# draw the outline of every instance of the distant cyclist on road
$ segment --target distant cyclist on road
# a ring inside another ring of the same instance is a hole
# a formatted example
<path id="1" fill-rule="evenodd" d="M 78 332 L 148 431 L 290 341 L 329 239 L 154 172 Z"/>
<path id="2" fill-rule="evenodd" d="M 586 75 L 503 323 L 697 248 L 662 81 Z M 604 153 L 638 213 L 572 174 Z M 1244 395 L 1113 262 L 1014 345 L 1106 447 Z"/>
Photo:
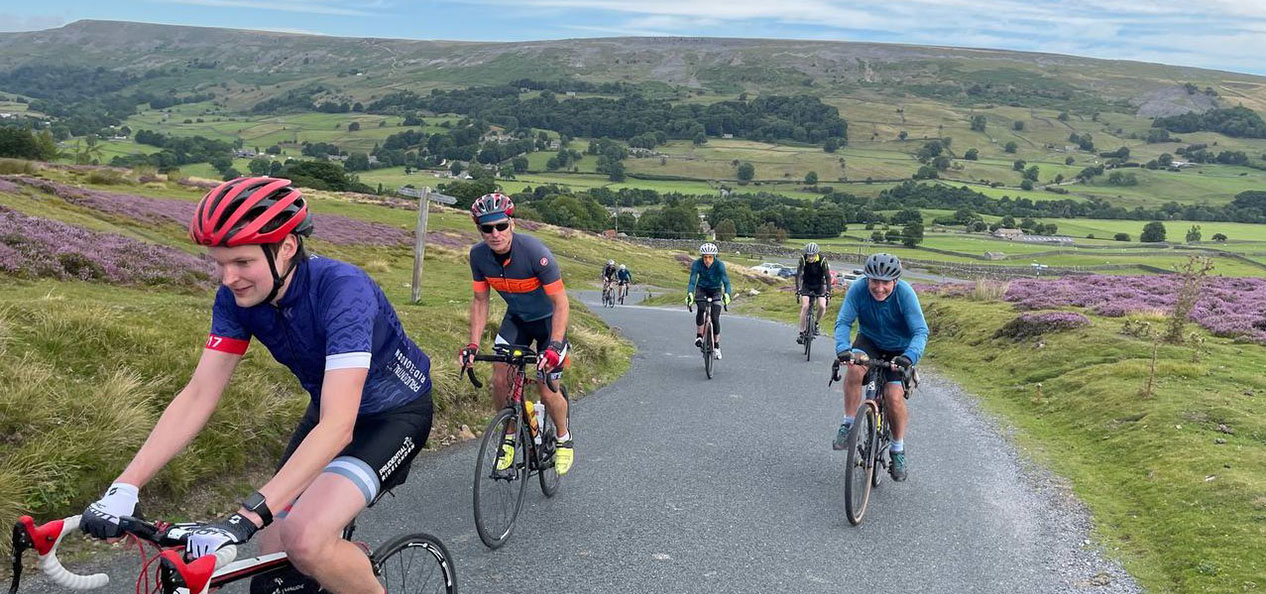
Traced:
<path id="1" fill-rule="evenodd" d="M 622 304 L 623 300 L 627 295 L 629 289 L 629 285 L 633 282 L 631 273 L 627 268 L 625 264 L 620 264 L 616 273 L 616 279 L 619 289 L 618 298 Z"/>
<path id="2" fill-rule="evenodd" d="M 930 332 L 913 287 L 899 279 L 903 269 L 897 256 L 879 253 L 870 256 L 864 265 L 865 282 L 854 282 L 849 288 L 837 318 L 835 332 L 837 358 L 849 365 L 844 384 L 845 416 L 833 443 L 833 449 L 845 449 L 848 434 L 860 403 L 865 367 L 852 365 L 855 353 L 864 352 L 872 360 L 890 358 L 897 369 L 885 370 L 883 392 L 886 414 L 892 430 L 891 455 L 891 473 L 895 481 L 904 481 L 907 475 L 904 439 L 908 417 L 903 380 L 921 358 Z M 849 341 L 855 320 L 859 327 L 856 339 Z"/>
<path id="3" fill-rule="evenodd" d="M 471 214 L 483 238 L 482 242 L 471 248 L 469 256 L 472 271 L 474 295 L 470 311 L 470 341 L 459 353 L 459 364 L 472 365 L 489 315 L 489 288 L 495 289 L 507 303 L 507 311 L 499 327 L 495 343 L 499 345 L 534 345 L 541 356 L 538 364 L 539 394 L 558 431 L 558 447 L 555 454 L 555 469 L 560 476 L 566 474 L 573 465 L 574 445 L 569 431 L 566 400 L 560 393 L 549 389 L 545 377 L 559 381 L 568 352 L 565 333 L 569 316 L 569 302 L 558 265 L 550 250 L 536 237 L 514 234 L 513 203 L 508 196 L 498 193 L 483 195 L 472 204 Z M 498 409 L 506 405 L 510 389 L 511 369 L 508 363 L 494 363 L 493 400 Z M 514 436 L 509 433 L 503 443 L 497 471 L 505 471 L 515 460 Z"/>
<path id="4" fill-rule="evenodd" d="M 725 306 L 731 302 L 731 285 L 724 263 L 717 258 L 718 248 L 714 243 L 704 243 L 699 248 L 700 257 L 692 263 L 686 298 L 688 306 L 699 299 L 721 298 Z M 716 358 L 721 360 L 720 337 L 720 309 L 713 306 L 711 310 L 712 325 L 715 333 L 714 352 Z M 695 347 L 703 348 L 703 328 L 705 308 L 701 307 L 696 310 L 697 335 L 695 341 Z"/>
<path id="5" fill-rule="evenodd" d="M 603 289 L 604 293 L 615 279 L 616 274 L 618 269 L 614 260 L 608 260 L 601 274 L 601 276 L 603 283 Z"/>
<path id="6" fill-rule="evenodd" d="M 804 246 L 802 256 L 799 260 L 796 275 L 796 293 L 800 306 L 800 324 L 796 342 L 802 345 L 810 308 L 816 309 L 813 315 L 819 323 L 826 309 L 826 301 L 832 292 L 831 276 L 828 263 L 822 258 L 818 244 L 811 242 Z"/>

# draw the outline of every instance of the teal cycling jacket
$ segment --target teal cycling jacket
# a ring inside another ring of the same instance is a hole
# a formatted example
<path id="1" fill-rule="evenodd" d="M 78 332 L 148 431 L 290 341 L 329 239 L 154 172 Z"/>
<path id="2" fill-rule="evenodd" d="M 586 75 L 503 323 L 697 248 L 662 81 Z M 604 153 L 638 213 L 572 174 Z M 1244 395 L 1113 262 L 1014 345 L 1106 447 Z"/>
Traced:
<path id="1" fill-rule="evenodd" d="M 732 295 L 730 281 L 724 263 L 716 258 L 711 266 L 705 266 L 702 258 L 697 258 L 692 265 L 687 292 L 693 294 L 697 286 L 702 289 L 714 290 L 723 287 L 725 294 Z"/>
<path id="2" fill-rule="evenodd" d="M 906 281 L 898 280 L 891 294 L 883 301 L 876 301 L 869 291 L 867 278 L 863 277 L 853 282 L 839 311 L 835 327 L 836 353 L 851 349 L 851 335 L 854 322 L 858 323 L 858 332 L 868 338 L 881 349 L 888 351 L 900 351 L 914 363 L 918 362 L 922 355 L 930 332 L 915 291 Z"/>

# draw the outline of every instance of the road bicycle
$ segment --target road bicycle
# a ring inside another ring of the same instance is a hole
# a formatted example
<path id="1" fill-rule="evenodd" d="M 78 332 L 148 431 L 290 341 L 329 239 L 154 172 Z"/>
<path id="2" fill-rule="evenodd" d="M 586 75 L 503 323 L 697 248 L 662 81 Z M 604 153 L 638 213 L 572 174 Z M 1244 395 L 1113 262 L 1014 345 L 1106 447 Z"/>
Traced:
<path id="1" fill-rule="evenodd" d="M 854 354 L 854 364 L 867 367 L 863 381 L 862 400 L 847 438 L 845 474 L 845 509 L 847 518 L 852 525 L 858 525 L 863 519 L 872 489 L 880 484 L 883 472 L 887 470 L 890 463 L 888 456 L 892 438 L 890 426 L 885 416 L 883 390 L 885 369 L 894 369 L 893 361 L 883 358 L 873 360 L 863 353 Z M 912 389 L 918 385 L 917 373 L 911 368 L 903 379 L 907 400 Z M 832 372 L 828 387 L 841 380 L 839 372 L 841 363 L 837 358 L 832 365 Z"/>
<path id="2" fill-rule="evenodd" d="M 544 404 L 524 400 L 524 386 L 539 380 L 528 377 L 527 368 L 535 369 L 540 356 L 528 347 L 520 345 L 496 345 L 492 355 L 475 355 L 475 361 L 509 364 L 513 375 L 509 401 L 490 421 L 483 435 L 475 470 L 473 497 L 475 525 L 481 540 L 490 549 L 500 548 L 509 538 L 522 505 L 527 482 L 533 474 L 537 474 L 542 492 L 547 497 L 555 496 L 561 484 L 561 477 L 555 470 L 554 457 L 557 446 L 555 425 L 546 412 Z M 514 445 L 514 457 L 504 469 L 498 470 L 504 452 L 502 442 Z M 545 380 L 549 390 L 560 392 L 569 403 L 566 386 L 559 386 L 547 376 Z M 483 388 L 470 366 L 463 366 L 462 371 L 476 388 Z"/>
<path id="3" fill-rule="evenodd" d="M 615 306 L 615 298 L 612 283 L 605 281 L 602 293 L 602 306 L 612 308 Z"/>
<path id="4" fill-rule="evenodd" d="M 618 296 L 618 303 L 623 306 L 629 287 L 628 283 L 620 283 L 617 288 Z"/>
<path id="5" fill-rule="evenodd" d="M 801 325 L 806 329 L 800 333 L 800 338 L 804 348 L 804 353 L 807 361 L 811 360 L 812 342 L 819 332 L 819 321 L 814 311 L 817 306 L 816 303 L 818 296 L 813 294 L 806 294 L 810 302 L 805 314 L 808 319 L 801 318 Z M 797 297 L 797 304 L 802 296 L 798 292 Z M 825 311 L 825 304 L 822 309 Z M 831 297 L 826 296 L 827 300 Z"/>
<path id="6" fill-rule="evenodd" d="M 704 361 L 705 374 L 708 379 L 712 379 L 716 348 L 715 343 L 716 335 L 712 320 L 712 310 L 703 310 L 703 343 L 700 348 Z M 701 308 L 705 307 L 712 308 L 720 304 L 727 312 L 729 307 L 724 305 L 721 297 L 699 297 L 698 302 Z M 693 306 L 688 303 L 686 308 L 693 313 Z"/>
<path id="7" fill-rule="evenodd" d="M 136 582 L 136 594 L 204 594 L 230 584 L 264 575 L 276 581 L 274 592 L 289 592 L 292 585 L 285 577 L 296 573 L 285 552 L 275 553 L 237 560 L 237 548 L 231 545 L 193 561 L 185 561 L 183 551 L 187 538 L 201 525 L 194 523 L 149 522 L 139 518 L 124 517 L 119 520 L 123 532 L 136 541 L 141 551 L 141 570 Z M 450 553 L 438 538 L 421 532 L 397 536 L 370 552 L 368 544 L 353 541 L 367 553 L 373 570 L 390 594 L 409 594 L 425 592 L 455 594 L 457 590 L 456 571 Z M 104 573 L 81 575 L 66 569 L 57 558 L 57 548 L 66 536 L 78 531 L 81 517 L 77 515 L 39 525 L 29 516 L 22 516 L 13 528 L 13 573 L 9 594 L 17 593 L 22 571 L 22 554 L 30 548 L 37 552 L 37 566 L 53 583 L 66 589 L 83 590 L 102 588 L 110 584 L 110 577 Z M 355 530 L 355 519 L 343 531 L 343 538 L 350 541 Z M 148 559 L 143 542 L 157 547 L 157 556 Z M 156 562 L 154 586 L 150 588 L 149 569 Z"/>

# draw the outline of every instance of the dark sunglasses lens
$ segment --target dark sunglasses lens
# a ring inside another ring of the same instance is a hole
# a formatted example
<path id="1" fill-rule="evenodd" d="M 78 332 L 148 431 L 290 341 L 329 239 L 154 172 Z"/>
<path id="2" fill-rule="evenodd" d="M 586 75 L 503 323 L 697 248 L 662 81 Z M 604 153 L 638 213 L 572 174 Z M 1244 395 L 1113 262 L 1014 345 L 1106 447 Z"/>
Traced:
<path id="1" fill-rule="evenodd" d="M 494 230 L 499 231 L 503 231 L 507 230 L 509 226 L 509 222 L 503 222 L 493 225 L 480 225 L 481 231 L 484 233 L 489 234 L 493 232 Z"/>

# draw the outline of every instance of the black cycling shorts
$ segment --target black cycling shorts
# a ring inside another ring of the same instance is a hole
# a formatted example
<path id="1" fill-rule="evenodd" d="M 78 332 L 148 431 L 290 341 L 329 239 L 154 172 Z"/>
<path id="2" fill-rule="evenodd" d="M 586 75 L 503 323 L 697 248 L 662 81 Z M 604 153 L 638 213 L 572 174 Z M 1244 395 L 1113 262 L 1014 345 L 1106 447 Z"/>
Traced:
<path id="1" fill-rule="evenodd" d="M 825 297 L 828 291 L 823 285 L 814 286 L 806 285 L 800 289 L 801 296 L 820 297 Z"/>
<path id="2" fill-rule="evenodd" d="M 347 477 L 362 491 L 367 505 L 373 503 L 380 493 L 403 483 L 407 477 L 409 467 L 414 457 L 426 444 L 431 429 L 433 408 L 430 391 L 410 402 L 390 410 L 358 417 L 354 426 L 352 441 L 322 471 Z M 319 421 L 320 411 L 316 403 L 311 403 L 294 432 L 277 468 L 281 468 Z"/>
<path id="3" fill-rule="evenodd" d="M 552 316 L 532 321 L 525 321 L 511 314 L 507 313 L 500 324 L 494 344 L 506 346 L 512 345 L 529 347 L 542 354 L 548 347 L 552 331 Z M 550 374 L 550 379 L 558 382 L 562 376 L 562 368 Z"/>
<path id="4" fill-rule="evenodd" d="M 714 299 L 711 309 L 710 316 L 712 320 L 713 330 L 715 334 L 720 334 L 721 330 L 720 321 L 720 314 L 722 307 L 723 292 L 721 288 L 708 289 L 696 286 L 695 296 L 696 310 L 696 326 L 702 326 L 704 321 L 705 312 L 708 304 L 703 300 L 710 297 Z"/>
<path id="5" fill-rule="evenodd" d="M 856 337 L 852 345 L 852 349 L 865 351 L 872 360 L 876 360 L 880 358 L 890 360 L 897 356 L 903 355 L 904 351 L 889 351 L 881 349 L 872 341 L 867 337 L 859 332 Z M 897 383 L 901 384 L 908 389 L 907 379 L 902 371 L 887 368 L 883 370 L 883 381 L 885 384 L 892 383 Z"/>

